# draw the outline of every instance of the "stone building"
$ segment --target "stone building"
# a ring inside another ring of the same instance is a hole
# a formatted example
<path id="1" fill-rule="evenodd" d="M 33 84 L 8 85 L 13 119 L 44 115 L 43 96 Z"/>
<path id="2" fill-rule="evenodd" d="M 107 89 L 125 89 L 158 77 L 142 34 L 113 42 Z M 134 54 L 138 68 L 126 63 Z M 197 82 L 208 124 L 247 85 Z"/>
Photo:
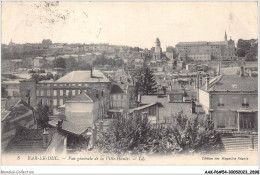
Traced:
<path id="1" fill-rule="evenodd" d="M 162 57 L 162 50 L 160 41 L 158 37 L 157 36 L 155 44 L 155 48 L 153 56 L 154 61 L 155 60 L 160 60 Z"/>
<path id="2" fill-rule="evenodd" d="M 86 90 L 90 88 L 103 91 L 104 97 L 106 98 L 105 105 L 107 110 L 109 106 L 109 98 L 111 82 L 101 71 L 97 70 L 90 70 L 88 71 L 73 71 L 55 81 L 51 80 L 45 81 L 41 81 L 36 84 L 36 88 L 32 88 L 33 85 L 32 82 L 23 82 L 21 88 L 21 93 L 23 97 L 22 99 L 26 98 L 26 92 L 31 89 L 30 94 L 31 92 L 31 101 L 36 102 L 31 105 L 38 104 L 41 100 L 44 105 L 48 105 L 51 112 L 52 111 L 55 115 L 58 111 L 58 107 L 63 105 L 68 100 L 77 95 L 82 91 Z M 36 95 L 34 96 L 34 92 Z"/>
<path id="3" fill-rule="evenodd" d="M 199 41 L 197 42 L 181 42 L 176 45 L 176 50 L 177 54 L 182 57 L 186 57 L 190 60 L 210 61 L 211 60 L 217 59 L 219 58 L 223 60 L 235 60 L 238 58 L 235 54 L 235 42 L 230 37 L 230 40 L 227 40 L 227 36 L 225 32 L 225 34 L 224 41 L 214 42 Z"/>
<path id="4" fill-rule="evenodd" d="M 220 75 L 212 79 L 207 78 L 204 85 L 202 85 L 198 92 L 199 102 L 208 114 L 210 118 L 214 124 L 215 128 L 219 129 L 239 131 L 243 131 L 244 130 L 249 131 L 253 131 L 257 130 L 258 112 L 258 93 L 257 78 L 243 75 L 243 69 L 241 75 Z"/>

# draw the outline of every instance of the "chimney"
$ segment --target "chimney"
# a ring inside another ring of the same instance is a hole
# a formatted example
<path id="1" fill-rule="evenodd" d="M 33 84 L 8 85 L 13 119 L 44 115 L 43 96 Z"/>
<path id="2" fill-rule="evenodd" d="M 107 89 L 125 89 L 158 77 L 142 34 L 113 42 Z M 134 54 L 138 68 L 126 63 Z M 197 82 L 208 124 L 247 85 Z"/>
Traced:
<path id="1" fill-rule="evenodd" d="M 60 129 L 61 131 L 62 127 L 63 120 L 59 120 L 56 125 L 56 127 L 59 131 Z"/>
<path id="2" fill-rule="evenodd" d="M 93 71 L 91 67 L 90 72 L 90 77 L 93 78 Z"/>
<path id="3" fill-rule="evenodd" d="M 243 77 L 244 75 L 244 67 L 242 65 L 240 68 L 240 77 Z"/>
<path id="4" fill-rule="evenodd" d="M 196 105 L 194 101 L 193 99 L 191 104 L 192 104 L 191 110 L 192 114 L 196 113 L 196 107 L 195 109 Z"/>
<path id="5" fill-rule="evenodd" d="M 206 87 L 206 90 L 208 90 L 209 86 L 209 81 L 210 79 L 208 75 L 206 77 L 206 85 L 205 83 Z"/>
<path id="6" fill-rule="evenodd" d="M 220 75 L 221 71 L 221 62 L 220 57 L 219 55 L 218 64 L 218 75 Z"/>
<path id="7" fill-rule="evenodd" d="M 49 141 L 49 133 L 47 129 L 45 127 L 43 130 L 43 147 L 46 147 L 44 148 L 48 147 Z"/>
<path id="8" fill-rule="evenodd" d="M 27 90 L 26 93 L 27 102 L 30 107 L 30 90 Z"/>
<path id="9" fill-rule="evenodd" d="M 203 77 L 199 76 L 199 87 L 203 86 L 202 85 L 202 78 Z"/>

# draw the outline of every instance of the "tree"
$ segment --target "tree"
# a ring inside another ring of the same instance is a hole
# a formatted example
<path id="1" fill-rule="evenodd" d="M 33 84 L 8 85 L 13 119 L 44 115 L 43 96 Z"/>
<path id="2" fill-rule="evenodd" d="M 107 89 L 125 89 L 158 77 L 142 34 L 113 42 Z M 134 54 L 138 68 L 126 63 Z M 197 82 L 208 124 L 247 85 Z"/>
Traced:
<path id="1" fill-rule="evenodd" d="M 251 45 L 250 49 L 246 55 L 245 58 L 246 56 L 246 61 L 253 61 L 257 60 L 258 52 L 258 43 L 254 42 L 251 44 Z"/>
<path id="2" fill-rule="evenodd" d="M 37 83 L 42 80 L 42 76 L 36 73 L 34 73 L 33 75 L 32 73 L 30 80 L 31 80 Z"/>
<path id="3" fill-rule="evenodd" d="M 28 73 L 31 74 L 31 73 L 35 73 L 37 72 L 33 70 L 29 70 Z"/>
<path id="4" fill-rule="evenodd" d="M 102 130 L 97 130 L 96 148 L 101 152 L 105 153 L 126 154 L 138 154 L 142 153 L 151 154 L 168 155 L 180 153 L 200 153 L 204 152 L 208 153 L 212 151 L 218 151 L 222 149 L 221 144 L 221 138 L 219 133 L 214 130 L 214 125 L 207 120 L 200 119 L 199 117 L 189 118 L 181 112 L 178 115 L 169 117 L 175 121 L 171 123 L 167 122 L 164 124 L 158 124 L 154 125 L 149 122 L 147 116 L 143 115 L 144 116 L 138 115 L 125 117 L 121 116 L 114 120 L 108 129 L 104 131 Z"/>
<path id="5" fill-rule="evenodd" d="M 53 61 L 54 68 L 61 68 L 66 69 L 66 61 L 62 58 L 58 57 L 60 58 L 58 58 L 54 60 Z"/>
<path id="6" fill-rule="evenodd" d="M 43 106 L 41 101 L 40 103 L 38 103 L 36 108 L 35 113 L 37 124 L 39 126 L 43 128 L 46 126 L 49 120 L 49 114 L 48 116 L 49 108 L 48 106 Z"/>
<path id="7" fill-rule="evenodd" d="M 41 41 L 43 42 L 42 43 L 43 47 L 48 48 L 51 44 L 52 46 L 52 41 L 49 39 L 45 39 Z"/>
<path id="8" fill-rule="evenodd" d="M 89 63 L 83 62 L 79 64 L 79 70 L 91 70 L 92 68 L 92 67 Z"/>
<path id="9" fill-rule="evenodd" d="M 47 73 L 46 77 L 45 75 L 42 75 L 35 73 L 33 75 L 32 73 L 30 80 L 31 80 L 37 83 L 40 81 L 45 80 L 49 80 L 54 78 L 53 74 L 51 73 Z"/>
<path id="10" fill-rule="evenodd" d="M 247 40 L 239 39 L 237 45 L 236 53 L 238 57 L 246 57 L 247 62 L 248 61 L 252 61 L 255 60 L 258 53 L 258 45 L 255 39 Z"/>
<path id="11" fill-rule="evenodd" d="M 42 69 L 37 72 L 39 73 L 45 73 L 45 70 Z"/>
<path id="12" fill-rule="evenodd" d="M 113 122 L 109 128 L 105 131 L 99 130 L 97 135 L 96 144 L 97 149 L 101 152 L 108 153 L 112 153 L 121 154 L 128 153 L 137 154 L 143 152 L 148 152 L 152 150 L 151 148 L 154 142 L 155 142 L 156 136 L 159 132 L 155 131 L 152 126 L 149 122 L 147 117 L 138 115 L 126 117 L 120 116 L 115 120 Z"/>
<path id="13" fill-rule="evenodd" d="M 79 65 L 76 61 L 75 58 L 71 57 L 67 59 L 66 60 L 66 68 L 68 72 L 69 70 L 69 72 L 74 70 L 78 70 L 79 69 Z"/>
<path id="14" fill-rule="evenodd" d="M 143 95 L 155 94 L 157 91 L 157 86 L 156 88 L 157 82 L 156 84 L 155 78 L 152 71 L 151 72 L 149 68 L 146 68 L 144 75 L 139 80 L 140 86 L 142 90 L 141 90 Z"/>
<path id="15" fill-rule="evenodd" d="M 172 132 L 175 139 L 178 145 L 181 149 L 181 152 L 204 152 L 219 151 L 221 148 L 221 140 L 220 133 L 214 130 L 214 126 L 212 122 L 210 122 L 206 119 L 199 118 L 199 116 L 197 116 L 193 118 L 189 118 L 182 113 L 184 112 L 180 112 L 177 116 L 173 116 L 174 121 L 175 121 L 173 125 L 169 128 L 170 132 Z"/>

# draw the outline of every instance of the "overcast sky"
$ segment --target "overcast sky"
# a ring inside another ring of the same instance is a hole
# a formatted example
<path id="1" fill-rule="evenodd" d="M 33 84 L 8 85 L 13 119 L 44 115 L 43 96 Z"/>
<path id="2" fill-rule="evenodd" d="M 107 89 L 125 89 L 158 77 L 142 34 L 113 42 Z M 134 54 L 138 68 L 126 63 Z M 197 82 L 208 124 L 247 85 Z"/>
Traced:
<path id="1" fill-rule="evenodd" d="M 156 37 L 159 37 L 164 51 L 168 45 L 175 46 L 178 42 L 197 41 L 219 41 L 224 40 L 224 35 L 225 29 L 229 37 L 237 41 L 239 38 L 248 39 L 257 38 L 257 2 L 61 2 L 57 4 L 54 2 L 50 5 L 43 2 L 36 3 L 32 2 L 2 2 L 2 43 L 9 43 L 11 39 L 16 43 L 31 43 L 40 42 L 44 39 L 50 39 L 54 42 L 81 43 L 105 43 L 122 45 L 137 46 L 144 48 L 151 48 L 154 44 Z"/>

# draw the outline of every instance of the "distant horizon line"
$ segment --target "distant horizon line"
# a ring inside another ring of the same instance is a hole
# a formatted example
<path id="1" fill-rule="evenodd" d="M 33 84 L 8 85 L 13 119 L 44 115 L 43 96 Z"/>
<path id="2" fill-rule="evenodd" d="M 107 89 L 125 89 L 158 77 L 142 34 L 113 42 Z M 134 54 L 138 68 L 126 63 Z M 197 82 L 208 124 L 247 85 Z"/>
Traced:
<path id="1" fill-rule="evenodd" d="M 148 47 L 133 46 L 120 44 L 103 43 L 98 43 L 93 42 L 89 43 L 83 42 L 53 42 L 51 39 L 47 38 L 42 40 L 48 40 L 48 39 L 52 41 L 52 44 L 76 44 L 85 45 L 83 44 L 90 45 L 101 45 L 104 44 L 103 45 L 118 46 L 131 47 L 135 48 L 133 47 L 138 47 L 142 49 L 148 49 Z M 218 41 L 200 41 L 196 40 L 198 41 L 181 41 L 174 45 L 166 45 L 166 49 L 168 47 L 174 47 L 178 44 L 180 43 L 184 43 L 201 42 L 222 42 L 226 40 Z M 32 42 L 20 43 L 16 43 L 12 41 L 12 38 L 11 41 L 8 43 L 1 43 L 1 45 L 9 45 L 10 43 L 11 42 L 15 44 L 21 45 L 26 44 L 42 44 L 42 42 Z M 258 40 L 258 36 L 257 38 L 245 39 L 240 38 L 240 39 L 245 40 Z M 236 44 L 236 40 L 232 39 L 232 40 L 235 41 Z M 150 47 L 152 48 L 155 46 Z M 238 38 L 237 42 L 239 40 Z M 227 40 L 228 41 L 231 39 Z"/>

